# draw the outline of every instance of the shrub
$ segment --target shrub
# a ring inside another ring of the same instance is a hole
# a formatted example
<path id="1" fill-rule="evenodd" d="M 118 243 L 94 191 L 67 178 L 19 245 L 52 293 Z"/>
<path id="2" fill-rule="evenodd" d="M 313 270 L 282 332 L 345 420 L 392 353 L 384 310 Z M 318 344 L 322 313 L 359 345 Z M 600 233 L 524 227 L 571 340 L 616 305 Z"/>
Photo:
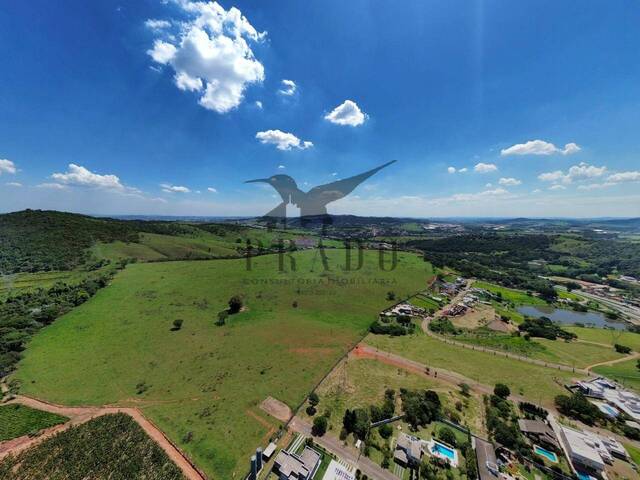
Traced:
<path id="1" fill-rule="evenodd" d="M 317 406 L 320 400 L 318 395 L 316 392 L 312 392 L 309 396 L 308 399 L 309 403 L 313 406 Z"/>
<path id="2" fill-rule="evenodd" d="M 241 310 L 243 306 L 243 300 L 241 296 L 239 295 L 235 295 L 230 298 L 228 302 L 229 308 L 229 313 L 232 314 L 238 313 Z"/>
<path id="3" fill-rule="evenodd" d="M 226 320 L 228 317 L 228 312 L 225 310 L 218 312 L 218 317 L 216 323 L 216 325 L 221 326 L 225 325 L 226 321 Z"/>
<path id="4" fill-rule="evenodd" d="M 445 443 L 456 448 L 457 444 L 457 439 L 453 431 L 448 427 L 442 427 L 438 432 L 438 438 Z"/>
<path id="5" fill-rule="evenodd" d="M 503 399 L 507 399 L 511 393 L 509 388 L 506 384 L 499 383 L 495 385 L 494 390 L 494 394 L 499 397 Z"/>
<path id="6" fill-rule="evenodd" d="M 326 432 L 328 424 L 327 418 L 323 416 L 319 416 L 314 418 L 312 429 L 312 434 L 315 436 L 323 436 Z"/>
<path id="7" fill-rule="evenodd" d="M 379 432 L 380 436 L 384 439 L 386 439 L 390 438 L 393 432 L 393 430 L 392 426 L 388 424 L 383 425 L 379 427 Z"/>
<path id="8" fill-rule="evenodd" d="M 181 319 L 177 319 L 173 321 L 172 325 L 173 325 L 171 330 L 173 331 L 177 331 L 180 330 L 183 324 L 183 320 Z"/>
<path id="9" fill-rule="evenodd" d="M 310 405 L 306 407 L 306 412 L 309 416 L 313 416 L 315 415 L 317 411 L 315 407 L 311 405 Z"/>
<path id="10" fill-rule="evenodd" d="M 631 349 L 630 347 L 615 343 L 614 347 L 617 353 L 627 354 L 631 353 Z"/>

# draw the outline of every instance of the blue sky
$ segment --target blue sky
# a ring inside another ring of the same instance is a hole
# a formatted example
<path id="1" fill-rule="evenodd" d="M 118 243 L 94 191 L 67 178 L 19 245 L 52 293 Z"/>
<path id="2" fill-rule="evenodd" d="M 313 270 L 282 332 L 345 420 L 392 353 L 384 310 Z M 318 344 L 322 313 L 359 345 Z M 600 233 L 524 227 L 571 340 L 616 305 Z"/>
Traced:
<path id="1" fill-rule="evenodd" d="M 53 8 L 47 1 L 7 2 L 0 7 L 0 198 L 0 212 L 37 207 L 101 214 L 248 215 L 265 213 L 279 202 L 267 185 L 243 184 L 244 180 L 283 173 L 293 176 L 303 190 L 398 159 L 346 198 L 329 206 L 330 213 L 433 217 L 442 216 L 640 216 L 640 28 L 640 5 L 635 2 L 549 1 L 419 1 L 396 4 L 380 1 L 250 1 L 222 2 L 94 0 L 64 2 L 64 8 Z"/>

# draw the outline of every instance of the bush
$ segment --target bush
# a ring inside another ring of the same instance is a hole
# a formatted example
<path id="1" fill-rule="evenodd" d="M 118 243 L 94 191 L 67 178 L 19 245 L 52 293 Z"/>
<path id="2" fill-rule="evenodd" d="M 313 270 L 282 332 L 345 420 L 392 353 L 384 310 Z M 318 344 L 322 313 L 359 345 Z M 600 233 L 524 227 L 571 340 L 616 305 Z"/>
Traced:
<path id="1" fill-rule="evenodd" d="M 383 424 L 385 425 L 380 426 L 378 431 L 379 431 L 380 436 L 384 439 L 386 439 L 390 438 L 393 432 L 393 427 L 389 424 Z"/>
<path id="2" fill-rule="evenodd" d="M 241 296 L 239 295 L 233 295 L 228 302 L 229 308 L 229 313 L 232 314 L 238 313 L 242 308 L 243 306 L 243 300 Z"/>
<path id="3" fill-rule="evenodd" d="M 225 325 L 226 321 L 226 320 L 228 317 L 228 312 L 225 310 L 218 312 L 218 317 L 216 323 L 216 325 L 221 326 Z"/>
<path id="4" fill-rule="evenodd" d="M 183 324 L 183 320 L 181 319 L 177 319 L 173 321 L 172 325 L 173 325 L 171 330 L 173 331 L 177 331 L 180 330 Z"/>
<path id="5" fill-rule="evenodd" d="M 315 392 L 313 392 L 309 395 L 308 400 L 310 404 L 310 405 L 315 406 L 313 407 L 317 406 L 320 400 L 318 394 Z"/>
<path id="6" fill-rule="evenodd" d="M 508 386 L 504 384 L 500 383 L 499 383 L 495 385 L 494 390 L 494 394 L 499 397 L 503 399 L 507 399 L 508 398 L 510 394 L 510 390 Z"/>
<path id="7" fill-rule="evenodd" d="M 314 418 L 312 429 L 312 435 L 317 436 L 323 436 L 326 432 L 328 424 L 327 418 L 323 416 L 319 416 Z"/>
<path id="8" fill-rule="evenodd" d="M 619 344 L 616 343 L 614 346 L 616 352 L 624 354 L 628 354 L 631 353 L 631 348 L 623 345 Z"/>
<path id="9" fill-rule="evenodd" d="M 311 405 L 310 405 L 306 407 L 306 412 L 309 416 L 313 416 L 315 415 L 317 411 L 315 407 Z"/>
<path id="10" fill-rule="evenodd" d="M 438 432 L 438 438 L 443 442 L 451 446 L 456 447 L 457 445 L 457 439 L 453 431 L 448 427 L 442 427 Z"/>

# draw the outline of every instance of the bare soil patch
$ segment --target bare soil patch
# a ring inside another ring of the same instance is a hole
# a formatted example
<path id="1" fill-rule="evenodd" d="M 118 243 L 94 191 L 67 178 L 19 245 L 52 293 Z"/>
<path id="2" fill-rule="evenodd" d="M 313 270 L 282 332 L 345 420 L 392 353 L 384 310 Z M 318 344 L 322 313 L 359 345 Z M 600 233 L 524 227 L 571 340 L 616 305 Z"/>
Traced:
<path id="1" fill-rule="evenodd" d="M 277 419 L 283 422 L 287 422 L 292 416 L 292 412 L 288 405 L 270 396 L 263 400 L 260 405 L 260 408 L 267 413 Z"/>

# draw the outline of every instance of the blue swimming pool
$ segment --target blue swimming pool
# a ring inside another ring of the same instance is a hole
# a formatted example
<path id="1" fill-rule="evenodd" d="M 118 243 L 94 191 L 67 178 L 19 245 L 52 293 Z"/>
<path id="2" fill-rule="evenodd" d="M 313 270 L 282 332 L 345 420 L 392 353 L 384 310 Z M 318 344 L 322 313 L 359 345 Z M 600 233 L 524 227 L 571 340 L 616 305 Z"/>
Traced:
<path id="1" fill-rule="evenodd" d="M 438 453 L 446 457 L 450 460 L 454 461 L 456 456 L 454 450 L 444 445 L 437 442 L 434 442 L 432 449 L 433 454 L 434 453 Z"/>
<path id="2" fill-rule="evenodd" d="M 616 417 L 618 414 L 618 412 L 610 406 L 606 404 L 602 404 L 601 406 L 601 410 L 602 409 L 611 416 Z"/>
<path id="3" fill-rule="evenodd" d="M 558 461 L 557 455 L 553 452 L 547 450 L 537 445 L 536 445 L 534 449 L 535 453 L 541 456 L 554 463 L 557 463 Z"/>

